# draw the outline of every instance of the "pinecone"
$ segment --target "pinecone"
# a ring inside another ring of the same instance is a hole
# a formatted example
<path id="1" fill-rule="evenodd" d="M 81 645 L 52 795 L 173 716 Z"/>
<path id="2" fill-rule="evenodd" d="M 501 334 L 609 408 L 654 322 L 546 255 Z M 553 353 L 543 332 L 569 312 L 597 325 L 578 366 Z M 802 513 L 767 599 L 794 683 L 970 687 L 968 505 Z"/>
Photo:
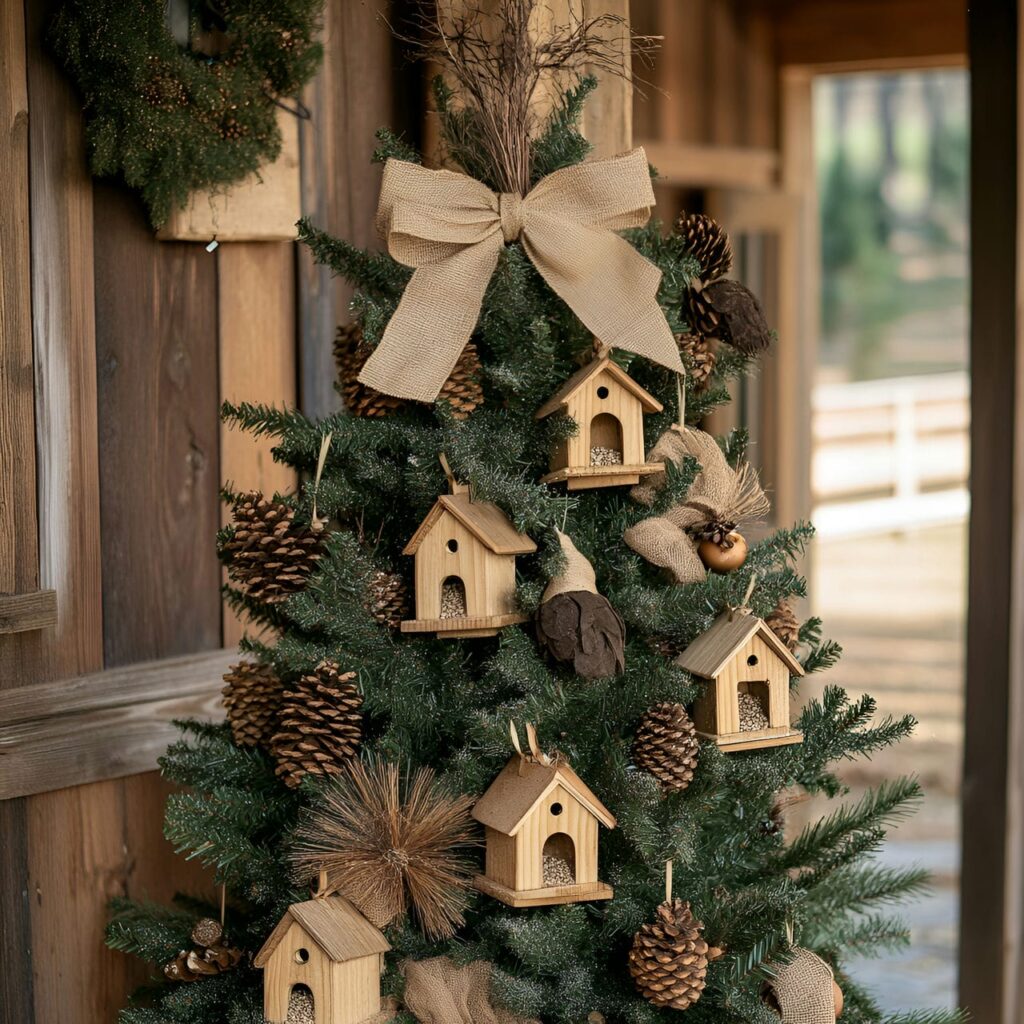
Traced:
<path id="1" fill-rule="evenodd" d="M 312 674 L 303 676 L 283 696 L 279 731 L 272 737 L 271 750 L 277 762 L 276 773 L 292 788 L 297 787 L 306 774 L 327 775 L 339 773 L 347 760 L 356 756 L 361 740 L 361 707 L 363 699 L 353 681 L 356 677 L 354 672 L 342 673 L 337 662 L 323 661 Z"/>
<path id="2" fill-rule="evenodd" d="M 799 637 L 800 625 L 790 601 L 786 599 L 780 599 L 774 608 L 765 619 L 765 623 L 790 651 L 795 653 L 800 643 Z"/>
<path id="3" fill-rule="evenodd" d="M 724 229 L 713 219 L 703 214 L 688 214 L 684 211 L 679 214 L 674 225 L 674 231 L 685 240 L 688 255 L 693 257 L 700 263 L 702 280 L 706 283 L 714 280 L 728 273 L 731 268 L 733 258 L 730 241 Z"/>
<path id="4" fill-rule="evenodd" d="M 705 986 L 709 948 L 702 936 L 703 924 L 693 918 L 689 903 L 678 899 L 659 905 L 656 922 L 644 924 L 636 934 L 628 958 L 629 971 L 642 995 L 655 1006 L 686 1010 L 698 1001 Z"/>
<path id="5" fill-rule="evenodd" d="M 705 338 L 715 338 L 719 337 L 720 316 L 706 295 L 702 283 L 696 279 L 683 294 L 682 311 L 682 316 L 689 326 L 690 333 Z"/>
<path id="6" fill-rule="evenodd" d="M 637 767 L 653 775 L 665 791 L 681 791 L 687 788 L 693 779 L 698 759 L 699 745 L 694 724 L 681 703 L 663 702 L 651 707 L 642 718 L 635 737 L 633 748 L 633 760 Z"/>
<path id="7" fill-rule="evenodd" d="M 209 918 L 205 918 L 197 922 L 190 936 L 198 949 L 180 951 L 176 958 L 164 966 L 164 975 L 171 980 L 191 982 L 229 970 L 240 962 L 243 956 L 241 950 L 226 945 L 223 941 L 223 930 L 218 922 Z"/>
<path id="8" fill-rule="evenodd" d="M 232 512 L 232 530 L 220 546 L 220 554 L 228 569 L 228 575 L 251 599 L 268 604 L 281 602 L 304 587 L 307 579 L 322 555 L 323 539 L 306 526 L 295 523 L 295 510 L 284 504 L 267 499 L 258 491 L 236 498 Z"/>
<path id="9" fill-rule="evenodd" d="M 698 334 L 685 334 L 677 336 L 677 342 L 687 368 L 687 373 L 697 389 L 705 387 L 714 370 L 716 359 L 716 354 L 710 341 Z"/>
<path id="10" fill-rule="evenodd" d="M 338 375 L 339 389 L 347 409 L 352 415 L 371 418 L 384 417 L 402 408 L 408 403 L 403 399 L 383 394 L 359 382 L 358 375 L 372 351 L 364 342 L 361 327 L 356 323 L 339 326 L 336 333 L 333 350 Z"/>
<path id="11" fill-rule="evenodd" d="M 283 695 L 283 684 L 270 666 L 257 662 L 243 661 L 230 667 L 228 673 L 224 675 L 223 701 L 235 743 L 240 746 L 267 747 L 277 727 L 277 718 Z"/>
<path id="12" fill-rule="evenodd" d="M 368 590 L 368 608 L 375 619 L 381 624 L 393 629 L 398 629 L 400 623 L 409 616 L 408 589 L 402 577 L 395 573 L 377 570 L 371 579 Z"/>
<path id="13" fill-rule="evenodd" d="M 712 521 L 701 526 L 693 531 L 692 536 L 698 541 L 709 541 L 725 550 L 731 549 L 735 543 L 734 537 L 737 524 L 728 522 Z"/>
<path id="14" fill-rule="evenodd" d="M 469 342 L 465 347 L 447 380 L 441 390 L 438 400 L 449 401 L 454 419 L 461 420 L 468 418 L 483 402 L 483 390 L 479 380 L 481 368 L 478 352 L 474 343 Z"/>
<path id="15" fill-rule="evenodd" d="M 408 404 L 406 400 L 383 394 L 359 382 L 358 375 L 373 350 L 365 343 L 359 324 L 338 326 L 334 344 L 334 354 L 339 380 L 339 388 L 347 408 L 353 415 L 372 418 L 387 416 L 403 408 Z M 481 366 L 476 346 L 471 342 L 466 345 L 450 375 L 439 393 L 438 400 L 449 401 L 455 419 L 466 419 L 483 401 L 483 393 L 479 378 Z"/>

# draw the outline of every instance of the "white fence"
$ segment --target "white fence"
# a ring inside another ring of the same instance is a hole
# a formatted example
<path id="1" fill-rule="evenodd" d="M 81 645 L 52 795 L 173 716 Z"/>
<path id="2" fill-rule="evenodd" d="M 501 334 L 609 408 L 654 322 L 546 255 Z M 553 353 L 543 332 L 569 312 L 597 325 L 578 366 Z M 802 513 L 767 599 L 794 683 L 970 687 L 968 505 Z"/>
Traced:
<path id="1" fill-rule="evenodd" d="M 961 521 L 968 513 L 969 431 L 969 384 L 966 372 L 951 373 L 817 386 L 812 397 L 812 469 L 813 519 L 820 535 L 827 537 L 874 533 Z"/>

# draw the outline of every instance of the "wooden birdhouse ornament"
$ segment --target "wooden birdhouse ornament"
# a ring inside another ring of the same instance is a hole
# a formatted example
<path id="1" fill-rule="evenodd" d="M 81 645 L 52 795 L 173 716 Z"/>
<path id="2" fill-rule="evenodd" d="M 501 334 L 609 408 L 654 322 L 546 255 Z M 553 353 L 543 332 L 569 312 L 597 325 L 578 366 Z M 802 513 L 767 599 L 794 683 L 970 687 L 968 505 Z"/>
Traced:
<path id="1" fill-rule="evenodd" d="M 531 754 L 523 755 L 513 726 L 512 735 L 517 752 L 474 807 L 472 816 L 485 826 L 485 874 L 475 877 L 475 887 L 512 907 L 528 907 L 610 899 L 613 895 L 612 887 L 598 880 L 598 825 L 614 828 L 617 820 L 565 762 L 540 752 L 532 724 L 528 726 Z"/>
<path id="2" fill-rule="evenodd" d="M 574 374 L 565 384 L 536 414 L 537 420 L 555 414 L 573 419 L 579 425 L 577 434 L 561 442 L 552 455 L 549 473 L 542 478 L 542 482 L 551 483 L 565 481 L 569 491 L 609 486 L 636 485 L 643 475 L 664 471 L 663 463 L 645 463 L 643 414 L 662 411 L 661 403 L 640 386 L 605 353 Z"/>
<path id="3" fill-rule="evenodd" d="M 730 752 L 800 743 L 804 736 L 790 724 L 790 677 L 805 675 L 802 666 L 765 622 L 744 608 L 729 610 L 718 617 L 711 627 L 678 656 L 675 663 L 691 674 L 708 682 L 696 704 L 692 716 L 699 736 L 714 740 L 723 751 Z"/>
<path id="4" fill-rule="evenodd" d="M 402 632 L 433 632 L 443 638 L 492 636 L 507 625 L 527 621 L 529 616 L 518 611 L 515 596 L 515 556 L 536 551 L 535 541 L 518 532 L 503 512 L 493 503 L 473 501 L 469 487 L 456 481 L 442 456 L 451 492 L 437 500 L 402 553 L 415 557 L 415 619 L 401 622 Z"/>
<path id="5" fill-rule="evenodd" d="M 383 935 L 347 899 L 334 894 L 291 905 L 255 958 L 254 965 L 264 970 L 264 1014 L 269 1024 L 285 1024 L 292 992 L 297 987 L 307 988 L 313 1001 L 315 1024 L 358 1024 L 379 1013 L 381 1008 L 380 978 L 384 965 L 384 954 L 391 949 Z"/>

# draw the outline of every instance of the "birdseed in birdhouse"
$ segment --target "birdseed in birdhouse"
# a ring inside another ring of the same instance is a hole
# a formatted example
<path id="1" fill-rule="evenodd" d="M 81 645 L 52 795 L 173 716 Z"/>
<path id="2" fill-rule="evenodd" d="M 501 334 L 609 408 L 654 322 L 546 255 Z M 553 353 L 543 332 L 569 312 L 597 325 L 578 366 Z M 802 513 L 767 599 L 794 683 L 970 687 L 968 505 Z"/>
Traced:
<path id="1" fill-rule="evenodd" d="M 754 731 L 768 728 L 770 723 L 762 703 L 753 693 L 739 693 L 738 698 L 740 727 L 741 731 Z"/>
<path id="2" fill-rule="evenodd" d="M 575 878 L 570 864 L 563 858 L 546 854 L 543 857 L 543 872 L 544 882 L 546 886 L 570 885 L 575 884 Z"/>
<path id="3" fill-rule="evenodd" d="M 464 587 L 460 582 L 451 582 L 445 581 L 442 587 L 441 610 L 441 618 L 465 617 L 466 613 L 466 605 Z"/>
<path id="4" fill-rule="evenodd" d="M 621 451 L 603 446 L 595 446 L 591 448 L 591 465 L 596 466 L 604 466 L 621 465 L 623 460 Z"/>
<path id="5" fill-rule="evenodd" d="M 314 1001 L 309 991 L 301 988 L 295 988 L 291 992 L 286 1020 L 286 1024 L 316 1024 L 315 1019 Z"/>

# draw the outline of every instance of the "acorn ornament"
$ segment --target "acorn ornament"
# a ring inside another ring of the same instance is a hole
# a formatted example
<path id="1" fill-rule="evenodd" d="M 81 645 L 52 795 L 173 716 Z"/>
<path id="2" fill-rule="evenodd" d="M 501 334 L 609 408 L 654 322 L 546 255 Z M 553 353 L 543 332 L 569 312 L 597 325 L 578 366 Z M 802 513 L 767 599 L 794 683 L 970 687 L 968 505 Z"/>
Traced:
<path id="1" fill-rule="evenodd" d="M 843 993 L 835 981 L 832 969 L 821 957 L 809 950 L 792 945 L 786 962 L 769 964 L 772 977 L 762 990 L 762 999 L 781 1016 L 782 1024 L 833 1024 L 843 1011 Z"/>
<path id="2" fill-rule="evenodd" d="M 572 665 L 577 674 L 587 679 L 603 678 L 622 672 L 624 668 L 625 627 L 621 617 L 606 598 L 598 592 L 594 569 L 566 534 L 556 529 L 558 541 L 566 561 L 566 568 L 547 585 L 536 619 L 536 631 L 539 643 L 556 661 Z"/>

